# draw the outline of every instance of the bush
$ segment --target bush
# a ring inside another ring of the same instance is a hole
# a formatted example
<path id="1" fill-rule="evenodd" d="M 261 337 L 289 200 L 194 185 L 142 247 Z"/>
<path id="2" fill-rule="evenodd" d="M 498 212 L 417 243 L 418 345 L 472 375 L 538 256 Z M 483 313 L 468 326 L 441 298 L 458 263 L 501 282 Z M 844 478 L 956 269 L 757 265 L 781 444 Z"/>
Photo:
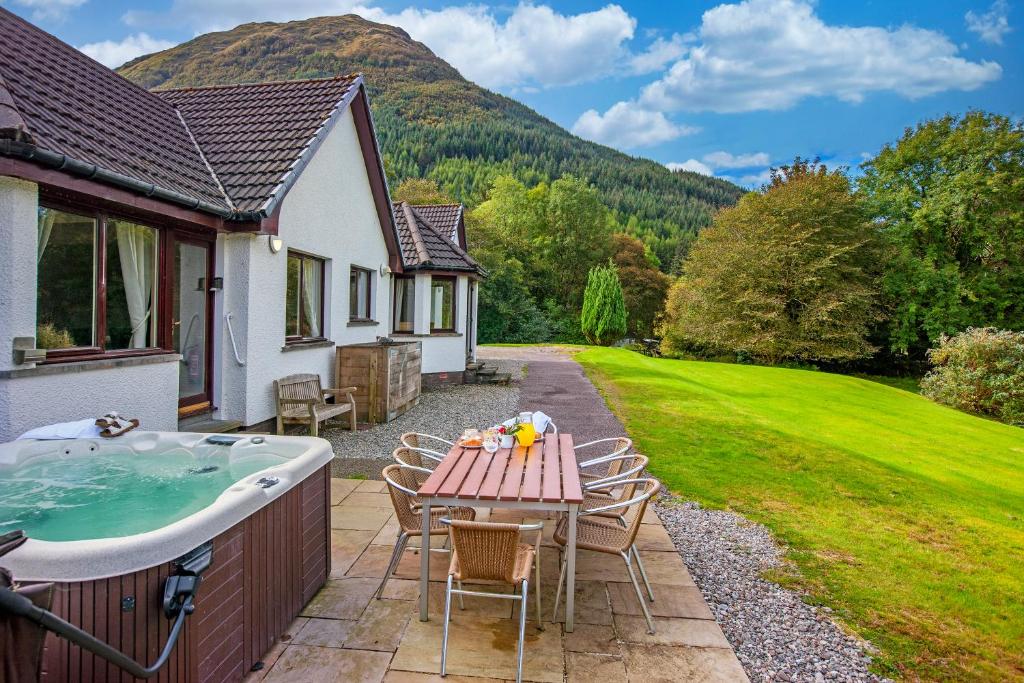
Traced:
<path id="1" fill-rule="evenodd" d="M 972 328 L 953 337 L 941 336 L 938 347 L 927 352 L 935 368 L 922 379 L 921 393 L 937 402 L 966 411 L 989 416 L 1011 424 L 1024 425 L 1024 332 L 999 331 L 993 328 Z"/>
<path id="2" fill-rule="evenodd" d="M 75 343 L 68 331 L 63 329 L 58 329 L 51 323 L 43 323 L 37 326 L 36 337 L 36 344 L 39 349 L 62 349 L 74 347 Z"/>

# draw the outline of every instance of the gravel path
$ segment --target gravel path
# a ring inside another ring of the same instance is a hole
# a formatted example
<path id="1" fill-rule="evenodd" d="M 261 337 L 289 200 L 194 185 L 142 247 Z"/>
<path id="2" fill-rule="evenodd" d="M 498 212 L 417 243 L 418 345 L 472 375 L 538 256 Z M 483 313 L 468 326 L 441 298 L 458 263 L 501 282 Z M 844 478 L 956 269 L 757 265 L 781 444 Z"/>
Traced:
<path id="1" fill-rule="evenodd" d="M 418 432 L 436 435 L 451 440 L 468 427 L 485 427 L 517 414 L 519 410 L 519 384 L 524 362 L 513 359 L 488 362 L 498 366 L 498 372 L 510 372 L 514 381 L 509 385 L 459 385 L 426 391 L 421 394 L 419 405 L 390 423 L 376 425 L 371 429 L 354 432 L 338 428 L 324 429 L 321 436 L 331 442 L 337 456 L 332 464 L 332 476 L 339 477 L 365 476 L 379 480 L 381 468 L 392 462 L 391 453 L 400 443 L 400 435 L 406 432 Z"/>
<path id="2" fill-rule="evenodd" d="M 751 681 L 844 682 L 887 681 L 867 670 L 872 657 L 866 652 L 871 646 L 846 634 L 828 616 L 828 608 L 817 608 L 802 601 L 799 594 L 762 578 L 766 571 L 783 566 L 782 552 L 764 527 L 731 512 L 706 510 L 694 502 L 676 503 L 664 498 L 654 507 L 720 625 L 734 648 Z"/>

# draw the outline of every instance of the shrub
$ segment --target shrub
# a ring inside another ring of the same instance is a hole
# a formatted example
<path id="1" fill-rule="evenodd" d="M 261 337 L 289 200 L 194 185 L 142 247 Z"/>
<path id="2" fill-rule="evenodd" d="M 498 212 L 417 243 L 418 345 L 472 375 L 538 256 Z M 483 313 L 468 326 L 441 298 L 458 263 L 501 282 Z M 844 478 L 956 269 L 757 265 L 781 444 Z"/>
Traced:
<path id="1" fill-rule="evenodd" d="M 607 266 L 596 266 L 590 270 L 584 296 L 581 318 L 581 328 L 588 341 L 594 344 L 610 345 L 620 340 L 626 333 L 627 314 L 623 294 L 616 267 L 611 264 Z"/>
<path id="2" fill-rule="evenodd" d="M 922 380 L 921 393 L 937 402 L 966 411 L 989 416 L 1011 424 L 1024 425 L 1024 332 L 999 331 L 993 328 L 971 328 L 952 337 L 942 336 L 937 347 L 929 351 L 929 358 L 936 367 Z"/>
<path id="3" fill-rule="evenodd" d="M 63 329 L 58 330 L 52 323 L 43 323 L 37 326 L 36 337 L 36 344 L 38 348 L 45 349 L 61 349 L 73 347 L 75 344 L 69 332 Z"/>

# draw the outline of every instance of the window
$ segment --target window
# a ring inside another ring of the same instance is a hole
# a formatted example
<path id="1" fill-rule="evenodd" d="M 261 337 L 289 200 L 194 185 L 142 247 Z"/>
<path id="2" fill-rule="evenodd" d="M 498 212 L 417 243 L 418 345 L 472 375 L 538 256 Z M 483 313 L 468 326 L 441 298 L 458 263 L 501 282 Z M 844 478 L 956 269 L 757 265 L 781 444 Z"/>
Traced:
<path id="1" fill-rule="evenodd" d="M 394 306 L 394 321 L 393 328 L 395 333 L 412 333 L 414 329 L 415 289 L 415 281 L 414 276 L 396 276 L 394 278 L 395 297 Z"/>
<path id="2" fill-rule="evenodd" d="M 153 348 L 157 346 L 157 296 L 158 230 L 124 220 L 80 214 L 40 205 L 38 212 L 37 281 L 37 346 L 50 350 L 49 357 Z"/>
<path id="3" fill-rule="evenodd" d="M 368 321 L 372 319 L 371 312 L 371 283 L 372 271 L 352 265 L 350 273 L 350 312 L 349 316 L 350 320 Z"/>
<path id="4" fill-rule="evenodd" d="M 324 259 L 289 251 L 287 262 L 286 338 L 286 342 L 300 342 L 306 340 L 323 339 Z"/>
<path id="5" fill-rule="evenodd" d="M 454 331 L 455 327 L 455 300 L 456 278 L 433 276 L 431 282 L 431 323 L 430 328 L 431 332 Z"/>

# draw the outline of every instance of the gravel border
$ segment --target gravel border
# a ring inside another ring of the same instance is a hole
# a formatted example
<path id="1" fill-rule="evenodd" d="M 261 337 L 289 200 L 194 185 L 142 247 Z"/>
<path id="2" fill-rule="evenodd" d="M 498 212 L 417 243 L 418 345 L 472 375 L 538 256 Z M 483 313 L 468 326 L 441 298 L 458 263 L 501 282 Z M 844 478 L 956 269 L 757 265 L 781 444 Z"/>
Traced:
<path id="1" fill-rule="evenodd" d="M 703 509 L 697 502 L 678 502 L 665 497 L 655 503 L 655 509 L 743 666 L 751 681 L 820 682 L 824 681 L 881 683 L 890 681 L 869 671 L 871 644 L 845 633 L 829 616 L 830 609 L 812 606 L 803 601 L 800 594 L 763 578 L 765 571 L 785 567 L 783 553 L 766 528 L 732 512 Z"/>
<path id="2" fill-rule="evenodd" d="M 497 366 L 498 373 L 511 373 L 512 381 L 509 385 L 487 384 L 470 384 L 449 386 L 431 390 L 424 390 L 417 406 L 393 421 L 354 432 L 334 427 L 322 431 L 320 435 L 331 443 L 336 455 L 332 465 L 332 477 L 363 476 L 379 480 L 381 469 L 392 462 L 391 453 L 400 443 L 400 436 L 406 432 L 418 432 L 436 435 L 453 441 L 467 427 L 485 427 L 519 414 L 519 386 L 525 363 L 518 360 L 488 360 L 488 364 Z"/>

